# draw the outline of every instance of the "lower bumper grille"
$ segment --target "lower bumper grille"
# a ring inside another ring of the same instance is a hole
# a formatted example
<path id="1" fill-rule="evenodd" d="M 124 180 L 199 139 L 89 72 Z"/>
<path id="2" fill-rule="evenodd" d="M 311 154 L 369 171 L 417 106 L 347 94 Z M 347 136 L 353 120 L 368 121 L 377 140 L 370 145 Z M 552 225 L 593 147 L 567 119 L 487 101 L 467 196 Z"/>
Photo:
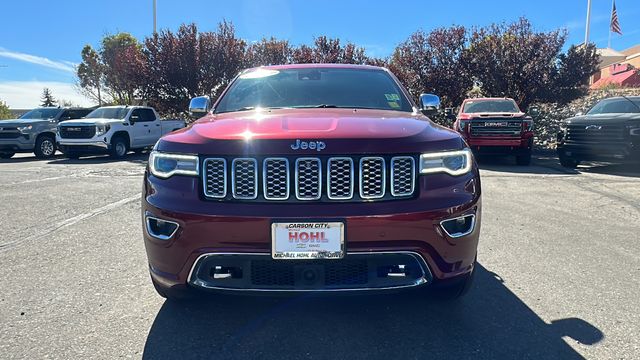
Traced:
<path id="1" fill-rule="evenodd" d="M 16 139 L 20 137 L 21 137 L 22 134 L 18 132 L 0 132 L 0 139 Z"/>
<path id="2" fill-rule="evenodd" d="M 203 254 L 195 263 L 189 278 L 189 283 L 196 287 L 208 289 L 256 291 L 320 291 L 379 290 L 417 286 L 430 282 L 433 278 L 420 254 L 409 252 L 398 253 L 353 253 L 340 260 L 272 260 L 269 254 Z"/>

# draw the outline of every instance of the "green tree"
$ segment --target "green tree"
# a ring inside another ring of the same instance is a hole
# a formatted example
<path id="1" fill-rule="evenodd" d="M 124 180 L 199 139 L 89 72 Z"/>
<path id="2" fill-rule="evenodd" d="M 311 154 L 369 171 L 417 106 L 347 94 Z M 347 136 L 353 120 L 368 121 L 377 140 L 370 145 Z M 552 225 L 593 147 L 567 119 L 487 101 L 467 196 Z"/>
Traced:
<path id="1" fill-rule="evenodd" d="M 103 100 L 103 93 L 102 89 L 103 85 L 103 76 L 104 72 L 99 53 L 90 46 L 92 45 L 85 45 L 81 52 L 82 62 L 79 64 L 77 69 L 78 85 L 81 91 L 86 96 L 98 102 L 99 106 L 102 106 Z"/>
<path id="2" fill-rule="evenodd" d="M 140 93 L 143 81 L 146 71 L 141 45 L 135 37 L 128 33 L 117 33 L 119 34 L 105 36 L 102 40 L 102 45 L 100 51 L 100 55 L 104 77 L 104 83 L 115 103 L 126 105 L 135 103 L 136 95 Z"/>
<path id="3" fill-rule="evenodd" d="M 9 119 L 13 118 L 13 116 L 9 108 L 4 101 L 0 100 L 0 120 Z"/>
<path id="4" fill-rule="evenodd" d="M 552 84 L 541 97 L 543 101 L 556 102 L 564 104 L 587 94 L 590 76 L 594 74 L 598 69 L 599 61 L 599 57 L 596 52 L 596 45 L 591 43 L 585 46 L 583 45 L 578 46 L 572 45 L 566 52 L 559 55 L 555 64 L 555 68 L 552 74 Z"/>
<path id="5" fill-rule="evenodd" d="M 57 102 L 53 96 L 49 88 L 44 88 L 43 91 L 41 98 L 41 106 L 44 107 L 49 107 L 56 106 Z"/>

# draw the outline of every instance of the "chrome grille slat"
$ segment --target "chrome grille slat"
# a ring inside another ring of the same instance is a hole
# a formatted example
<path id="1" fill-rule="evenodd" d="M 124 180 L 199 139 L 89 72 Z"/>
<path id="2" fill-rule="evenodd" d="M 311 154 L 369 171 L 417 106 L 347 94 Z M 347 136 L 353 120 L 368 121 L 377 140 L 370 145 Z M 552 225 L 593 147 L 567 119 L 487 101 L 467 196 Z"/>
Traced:
<path id="1" fill-rule="evenodd" d="M 204 186 L 205 196 L 218 199 L 225 198 L 227 194 L 227 167 L 226 160 L 222 158 L 206 158 L 203 162 L 203 168 L 205 169 Z"/>
<path id="2" fill-rule="evenodd" d="M 413 194 L 415 186 L 415 160 L 409 156 L 400 156 L 391 158 L 391 194 L 394 196 L 408 196 Z"/>
<path id="3" fill-rule="evenodd" d="M 268 200 L 288 200 L 290 188 L 289 181 L 289 161 L 285 158 L 266 158 L 263 163 L 263 188 L 264 198 Z"/>
<path id="4" fill-rule="evenodd" d="M 353 160 L 348 157 L 333 157 L 328 159 L 327 168 L 327 195 L 330 200 L 344 200 L 353 198 L 354 188 L 354 177 Z"/>
<path id="5" fill-rule="evenodd" d="M 386 167 L 384 158 L 380 157 L 364 157 L 360 159 L 360 170 L 359 168 L 360 176 L 359 185 L 360 197 L 364 199 L 375 199 L 384 197 L 386 184 Z"/>
<path id="6" fill-rule="evenodd" d="M 232 163 L 232 170 L 231 174 L 232 180 L 232 193 L 234 198 L 248 200 L 256 199 L 258 190 L 258 176 L 257 161 L 252 158 L 235 158 Z"/>
<path id="7" fill-rule="evenodd" d="M 295 188 L 296 198 L 299 200 L 317 200 L 321 198 L 322 191 L 321 170 L 321 163 L 319 158 L 297 158 L 295 165 Z"/>
<path id="8" fill-rule="evenodd" d="M 216 157 L 204 158 L 202 164 L 203 173 L 202 177 L 204 197 L 211 199 L 224 200 L 289 201 L 343 201 L 366 200 L 391 200 L 395 198 L 406 198 L 416 193 L 417 169 L 415 157 L 406 155 L 392 157 L 370 156 L 302 157 L 269 157 L 257 159 L 250 157 L 226 158 Z"/>

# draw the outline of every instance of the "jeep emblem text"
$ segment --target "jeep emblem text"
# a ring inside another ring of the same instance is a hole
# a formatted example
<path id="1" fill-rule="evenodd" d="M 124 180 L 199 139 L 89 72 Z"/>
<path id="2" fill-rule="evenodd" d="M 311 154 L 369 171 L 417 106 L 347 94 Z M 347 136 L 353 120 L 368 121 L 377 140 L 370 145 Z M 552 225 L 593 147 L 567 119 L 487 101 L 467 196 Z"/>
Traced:
<path id="1" fill-rule="evenodd" d="M 291 144 L 290 146 L 292 150 L 300 150 L 298 149 L 305 150 L 309 149 L 311 150 L 315 150 L 319 152 L 325 149 L 326 148 L 326 144 L 324 142 L 320 141 L 312 141 L 308 142 L 297 139 L 294 144 Z"/>

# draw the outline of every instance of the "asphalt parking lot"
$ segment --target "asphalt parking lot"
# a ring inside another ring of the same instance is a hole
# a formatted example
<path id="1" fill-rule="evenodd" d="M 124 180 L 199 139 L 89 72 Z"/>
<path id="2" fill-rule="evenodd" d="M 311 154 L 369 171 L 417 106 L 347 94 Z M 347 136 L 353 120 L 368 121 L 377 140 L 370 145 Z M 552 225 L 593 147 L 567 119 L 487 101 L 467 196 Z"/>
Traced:
<path id="1" fill-rule="evenodd" d="M 640 357 L 640 169 L 622 166 L 594 165 L 572 171 L 561 168 L 552 156 L 538 155 L 531 167 L 516 167 L 510 159 L 481 161 L 484 210 L 477 279 L 468 296 L 456 303 L 444 303 L 405 293 L 380 296 L 317 297 L 309 295 L 289 298 L 221 297 L 187 303 L 164 302 L 155 292 L 149 280 L 140 224 L 139 199 L 146 155 L 131 155 L 124 161 L 113 161 L 104 156 L 71 161 L 60 157 L 43 162 L 30 155 L 20 155 L 13 159 L 0 161 L 0 358 L 217 358 L 279 359 L 304 357 L 317 359 L 528 358 L 553 358 L 636 359 Z"/>

